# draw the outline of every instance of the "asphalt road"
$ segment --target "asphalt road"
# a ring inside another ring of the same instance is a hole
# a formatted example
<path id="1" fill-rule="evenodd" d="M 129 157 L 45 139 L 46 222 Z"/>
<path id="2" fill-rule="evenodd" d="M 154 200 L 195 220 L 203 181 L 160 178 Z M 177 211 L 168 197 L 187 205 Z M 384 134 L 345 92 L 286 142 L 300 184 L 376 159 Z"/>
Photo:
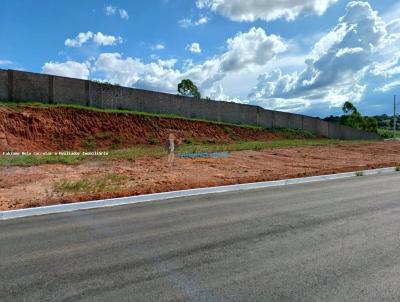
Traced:
<path id="1" fill-rule="evenodd" d="M 377 176 L 366 176 L 350 179 L 288 186 L 242 192 L 186 198 L 118 207 L 19 219 L 0 222 L 0 301 L 311 301 L 400 301 L 400 173 Z"/>

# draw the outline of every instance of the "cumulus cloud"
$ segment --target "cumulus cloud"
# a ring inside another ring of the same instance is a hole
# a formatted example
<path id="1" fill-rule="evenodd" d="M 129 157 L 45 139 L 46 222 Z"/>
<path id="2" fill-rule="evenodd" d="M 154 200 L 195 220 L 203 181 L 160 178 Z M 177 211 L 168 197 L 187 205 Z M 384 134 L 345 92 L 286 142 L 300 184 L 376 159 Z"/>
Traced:
<path id="1" fill-rule="evenodd" d="M 202 52 L 201 48 L 199 43 L 195 42 L 191 43 L 193 44 L 189 44 L 186 46 L 186 50 L 187 50 L 193 53 L 197 53 L 198 54 Z"/>
<path id="2" fill-rule="evenodd" d="M 129 19 L 129 15 L 127 11 L 125 9 L 116 7 L 116 6 L 109 5 L 104 8 L 105 15 L 109 16 L 118 14 L 122 20 L 123 19 L 127 20 Z"/>
<path id="3" fill-rule="evenodd" d="M 140 59 L 128 57 L 124 59 L 119 53 L 101 53 L 95 64 L 94 69 L 95 72 L 104 72 L 107 81 L 127 86 L 132 86 L 147 89 L 154 89 L 171 92 L 176 90 L 176 82 L 180 75 L 180 71 L 172 69 L 176 62 L 176 60 L 158 60 L 158 62 L 152 62 L 148 64 L 143 63 Z"/>
<path id="4" fill-rule="evenodd" d="M 123 41 L 124 40 L 120 37 L 116 37 L 111 35 L 104 35 L 103 33 L 99 32 L 93 36 L 93 42 L 97 44 L 98 45 L 102 45 L 107 46 L 114 45 L 118 43 L 122 43 Z"/>
<path id="5" fill-rule="evenodd" d="M 387 42 L 388 36 L 385 24 L 367 2 L 352 1 L 347 6 L 345 15 L 339 19 L 338 24 L 327 34 L 318 41 L 305 62 L 306 66 L 303 71 L 285 74 L 279 69 L 259 76 L 258 83 L 249 96 L 253 103 L 257 104 L 279 106 L 299 110 L 318 103 L 324 103 L 328 106 L 339 106 L 344 102 L 349 100 L 355 102 L 360 102 L 367 87 L 363 80 L 379 55 L 381 49 Z M 388 69 L 381 66 L 380 72 Z M 387 65 L 393 68 L 396 63 Z"/>
<path id="6" fill-rule="evenodd" d="M 163 50 L 165 49 L 165 45 L 163 43 L 159 43 L 154 45 L 153 45 L 149 48 L 152 48 L 150 49 L 154 51 L 157 50 Z"/>
<path id="7" fill-rule="evenodd" d="M 9 65 L 13 63 L 12 61 L 8 60 L 0 60 L 0 65 Z"/>
<path id="8" fill-rule="evenodd" d="M 55 62 L 49 62 L 45 63 L 42 67 L 42 73 L 67 77 L 83 79 L 88 79 L 90 73 L 89 69 L 91 64 L 88 62 L 81 63 L 73 61 L 67 61 L 63 63 Z"/>
<path id="9" fill-rule="evenodd" d="M 64 46 L 73 47 L 80 47 L 85 43 L 92 38 L 93 38 L 93 33 L 90 31 L 89 31 L 85 33 L 79 33 L 76 37 L 71 39 L 71 38 L 66 39 L 64 43 L 66 45 Z"/>
<path id="10" fill-rule="evenodd" d="M 227 50 L 223 54 L 208 59 L 201 63 L 196 64 L 185 62 L 183 70 L 173 68 L 176 62 L 168 64 L 161 60 L 147 64 L 136 58 L 124 58 L 118 53 L 104 53 L 100 55 L 95 64 L 95 70 L 104 74 L 108 81 L 142 88 L 148 88 L 170 92 L 175 92 L 177 83 L 184 78 L 190 78 L 203 90 L 210 89 L 229 74 L 251 68 L 255 66 L 264 66 L 279 53 L 286 51 L 286 45 L 280 37 L 273 35 L 267 35 L 263 29 L 259 28 L 253 28 L 244 33 L 239 33 L 234 37 L 227 40 Z"/>
<path id="11" fill-rule="evenodd" d="M 102 45 L 105 46 L 115 45 L 115 44 L 124 42 L 122 41 L 124 40 L 120 37 L 116 37 L 111 35 L 106 35 L 100 32 L 98 32 L 95 34 L 90 31 L 89 31 L 85 33 L 80 33 L 74 38 L 69 38 L 65 40 L 64 44 L 69 47 L 80 47 L 84 44 L 91 40 L 96 44 L 100 46 Z"/>
<path id="12" fill-rule="evenodd" d="M 217 84 L 219 85 L 214 86 L 206 91 L 206 95 L 210 97 L 213 100 L 221 101 L 225 101 L 239 103 L 243 103 L 243 102 L 240 98 L 236 97 L 232 97 L 224 93 L 224 89 L 222 85 L 221 84 Z"/>
<path id="13" fill-rule="evenodd" d="M 126 10 L 124 9 L 119 9 L 119 14 L 122 19 L 127 19 L 125 20 L 129 19 L 129 16 Z"/>
<path id="14" fill-rule="evenodd" d="M 295 0 L 279 0 L 271 1 L 249 0 L 197 0 L 196 4 L 199 9 L 207 9 L 221 14 L 235 21 L 254 21 L 258 19 L 268 21 L 270 21 L 282 18 L 289 20 L 293 20 L 302 14 L 310 14 L 321 15 L 333 4 L 338 0 L 305 0 L 301 1 Z"/>
<path id="15" fill-rule="evenodd" d="M 184 28 L 194 27 L 202 25 L 208 23 L 210 19 L 208 17 L 204 16 L 200 16 L 198 20 L 193 20 L 190 18 L 183 18 L 180 20 L 178 22 L 179 25 Z"/>

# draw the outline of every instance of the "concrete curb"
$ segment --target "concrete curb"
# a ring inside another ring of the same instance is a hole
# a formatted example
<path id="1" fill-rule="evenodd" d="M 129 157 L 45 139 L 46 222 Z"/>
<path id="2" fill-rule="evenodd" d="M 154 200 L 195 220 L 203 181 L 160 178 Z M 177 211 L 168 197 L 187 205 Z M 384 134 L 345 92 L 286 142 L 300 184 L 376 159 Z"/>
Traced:
<path id="1" fill-rule="evenodd" d="M 378 174 L 391 173 L 397 171 L 394 166 L 389 168 L 385 168 L 352 172 L 334 174 L 281 180 L 233 185 L 194 189 L 159 193 L 111 199 L 82 202 L 33 208 L 7 211 L 0 211 L 0 220 L 5 220 L 33 216 L 66 212 L 81 210 L 115 206 L 132 204 L 153 201 L 171 199 L 175 198 L 208 194 L 230 192 L 245 190 L 257 189 L 312 182 L 340 179 L 354 177 L 360 172 L 364 175 L 373 175 Z"/>

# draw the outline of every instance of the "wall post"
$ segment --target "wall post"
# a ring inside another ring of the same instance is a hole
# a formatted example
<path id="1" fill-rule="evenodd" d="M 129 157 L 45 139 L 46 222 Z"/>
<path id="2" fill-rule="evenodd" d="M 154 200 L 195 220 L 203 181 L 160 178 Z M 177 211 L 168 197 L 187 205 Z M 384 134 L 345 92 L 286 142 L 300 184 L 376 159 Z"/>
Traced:
<path id="1" fill-rule="evenodd" d="M 89 80 L 85 80 L 85 94 L 86 102 L 86 106 L 90 106 L 91 105 L 90 94 L 90 82 Z"/>
<path id="2" fill-rule="evenodd" d="M 13 101 L 14 99 L 14 75 L 13 70 L 9 69 L 8 70 L 8 101 Z"/>
<path id="3" fill-rule="evenodd" d="M 48 81 L 49 79 L 48 86 L 48 103 L 53 104 L 54 102 L 54 76 L 50 75 L 48 75 Z"/>

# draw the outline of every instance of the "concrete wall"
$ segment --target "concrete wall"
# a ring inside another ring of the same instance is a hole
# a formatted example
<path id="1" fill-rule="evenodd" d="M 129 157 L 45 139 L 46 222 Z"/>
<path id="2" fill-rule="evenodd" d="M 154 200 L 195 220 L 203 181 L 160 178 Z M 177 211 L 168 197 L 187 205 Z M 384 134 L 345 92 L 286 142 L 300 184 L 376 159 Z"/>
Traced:
<path id="1" fill-rule="evenodd" d="M 88 93 L 89 81 L 85 81 L 74 79 L 69 78 L 52 76 L 53 80 L 53 95 L 51 101 L 53 102 L 55 101 L 59 103 L 67 104 L 84 105 L 88 105 L 87 100 L 88 102 Z"/>
<path id="2" fill-rule="evenodd" d="M 303 129 L 322 136 L 338 139 L 379 139 L 379 135 L 362 131 L 345 126 L 326 122 L 316 118 L 301 115 L 269 110 L 256 106 L 221 101 L 201 100 L 176 95 L 123 87 L 76 79 L 11 70 L 0 70 L 0 99 L 19 101 L 33 101 L 51 103 L 60 103 L 93 106 L 101 108 L 120 109 L 126 109 L 154 113 L 172 114 L 185 117 L 203 119 L 238 124 L 247 124 L 273 128 L 280 128 Z"/>
<path id="3" fill-rule="evenodd" d="M 13 80 L 7 84 L 11 86 L 9 88 L 9 93 L 11 94 L 11 98 L 17 100 L 28 100 L 38 102 L 49 102 L 50 88 L 49 84 L 49 80 L 50 76 L 42 74 L 38 74 L 26 72 L 18 71 L 9 71 L 9 76 Z"/>
<path id="4" fill-rule="evenodd" d="M 6 100 L 8 97 L 8 72 L 5 70 L 0 70 L 0 100 Z"/>

